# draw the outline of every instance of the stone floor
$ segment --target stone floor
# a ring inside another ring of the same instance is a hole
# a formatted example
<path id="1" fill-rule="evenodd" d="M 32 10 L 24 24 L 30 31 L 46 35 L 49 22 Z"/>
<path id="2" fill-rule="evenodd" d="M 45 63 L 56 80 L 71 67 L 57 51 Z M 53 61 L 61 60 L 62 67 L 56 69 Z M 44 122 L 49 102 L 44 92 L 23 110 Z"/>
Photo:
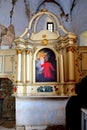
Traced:
<path id="1" fill-rule="evenodd" d="M 1 122 L 0 120 L 0 130 L 16 130 L 15 127 L 15 121 L 6 120 L 2 120 Z M 65 130 L 65 127 L 61 125 L 57 126 L 49 126 L 45 129 L 48 130 Z"/>
<path id="2" fill-rule="evenodd" d="M 15 121 L 2 120 L 0 120 L 0 130 L 15 130 Z"/>
<path id="3" fill-rule="evenodd" d="M 61 127 L 50 127 L 45 130 L 65 130 L 65 128 Z M 6 128 L 2 126 L 0 126 L 0 130 L 17 130 L 14 128 Z"/>

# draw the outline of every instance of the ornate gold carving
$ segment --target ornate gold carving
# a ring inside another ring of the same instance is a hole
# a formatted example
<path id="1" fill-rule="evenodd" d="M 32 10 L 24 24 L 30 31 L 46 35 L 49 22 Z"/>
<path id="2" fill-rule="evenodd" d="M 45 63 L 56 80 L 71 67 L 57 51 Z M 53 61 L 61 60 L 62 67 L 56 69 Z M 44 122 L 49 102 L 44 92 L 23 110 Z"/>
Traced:
<path id="1" fill-rule="evenodd" d="M 74 38 L 73 43 L 77 43 L 77 39 L 75 39 Z"/>
<path id="2" fill-rule="evenodd" d="M 26 83 L 30 83 L 30 81 L 26 81 Z"/>
<path id="3" fill-rule="evenodd" d="M 29 54 L 30 52 L 30 50 L 26 50 L 26 54 Z"/>
<path id="4" fill-rule="evenodd" d="M 12 77 L 12 81 L 14 81 L 15 76 L 13 74 Z"/>
<path id="5" fill-rule="evenodd" d="M 16 83 L 21 83 L 21 81 L 16 81 Z"/>
<path id="6" fill-rule="evenodd" d="M 47 39 L 43 39 L 42 42 L 42 44 L 47 45 L 48 44 L 48 40 Z"/>
<path id="7" fill-rule="evenodd" d="M 81 63 L 83 58 L 82 52 L 79 52 L 78 48 L 76 51 L 77 55 L 77 57 L 75 61 L 75 63 L 78 73 L 78 77 L 79 77 L 78 81 L 79 81 L 86 75 L 87 75 L 86 71 L 82 71 L 81 67 Z M 84 53 L 84 52 L 83 51 L 83 53 Z"/>
<path id="8" fill-rule="evenodd" d="M 75 82 L 75 79 L 69 79 L 68 82 Z"/>
<path id="9" fill-rule="evenodd" d="M 66 49 L 67 52 L 71 51 L 73 54 L 75 50 L 75 48 L 71 46 Z"/>
<path id="10" fill-rule="evenodd" d="M 16 50 L 17 54 L 22 54 L 22 50 L 20 49 L 18 49 Z"/>

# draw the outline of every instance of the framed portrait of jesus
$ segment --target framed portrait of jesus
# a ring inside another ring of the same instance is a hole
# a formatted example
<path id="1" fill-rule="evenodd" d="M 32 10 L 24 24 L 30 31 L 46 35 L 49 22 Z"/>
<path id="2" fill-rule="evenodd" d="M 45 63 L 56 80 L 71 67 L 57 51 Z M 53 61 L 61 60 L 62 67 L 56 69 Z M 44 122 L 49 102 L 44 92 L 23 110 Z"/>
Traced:
<path id="1" fill-rule="evenodd" d="M 55 53 L 53 52 L 54 51 L 48 48 L 42 48 L 44 49 L 40 49 L 37 53 L 36 58 L 35 68 L 36 72 L 36 82 L 56 82 L 57 80 L 57 76 L 56 71 L 57 73 L 56 68 L 56 60 Z"/>

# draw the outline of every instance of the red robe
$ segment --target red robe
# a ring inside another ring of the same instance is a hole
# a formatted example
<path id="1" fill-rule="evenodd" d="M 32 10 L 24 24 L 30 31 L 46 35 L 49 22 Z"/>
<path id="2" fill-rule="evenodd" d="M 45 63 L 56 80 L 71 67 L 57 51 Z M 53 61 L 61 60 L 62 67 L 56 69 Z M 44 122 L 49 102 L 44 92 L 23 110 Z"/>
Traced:
<path id="1" fill-rule="evenodd" d="M 55 69 L 50 62 L 46 62 L 43 64 L 41 64 L 41 67 L 44 67 L 43 74 L 44 74 L 44 78 L 49 78 L 54 79 L 56 77 L 53 76 L 51 71 L 55 71 Z"/>

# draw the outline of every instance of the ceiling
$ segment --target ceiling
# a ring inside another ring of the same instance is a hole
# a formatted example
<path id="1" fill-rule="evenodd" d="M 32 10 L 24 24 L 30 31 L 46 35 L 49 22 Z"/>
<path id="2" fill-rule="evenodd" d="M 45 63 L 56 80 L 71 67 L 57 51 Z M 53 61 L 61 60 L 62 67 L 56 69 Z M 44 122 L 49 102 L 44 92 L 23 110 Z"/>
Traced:
<path id="1" fill-rule="evenodd" d="M 65 27 L 67 30 L 73 32 L 78 35 L 78 38 L 82 32 L 87 30 L 87 0 L 31 0 L 33 1 L 29 0 L 0 0 L 0 24 L 3 24 L 5 26 L 9 26 L 10 22 L 11 23 L 15 26 L 15 31 L 16 35 L 20 35 L 25 29 L 28 24 L 31 17 L 36 13 L 43 8 L 47 8 L 49 12 L 50 11 L 56 14 L 59 18 L 61 22 Z M 13 3 L 14 1 L 14 7 L 13 5 L 12 1 Z"/>
<path id="2" fill-rule="evenodd" d="M 78 44 L 82 44 L 87 45 L 86 42 L 87 44 L 87 30 L 86 32 L 87 28 L 87 0 L 45 0 L 41 1 L 43 0 L 38 0 L 36 8 L 36 12 L 40 10 L 42 9 L 40 8 L 46 8 L 50 11 L 51 11 L 57 15 L 60 19 L 61 23 L 64 25 L 67 30 L 75 33 L 76 34 L 77 34 L 79 40 L 81 40 L 81 43 Z M 34 8 L 34 4 L 33 2 L 34 2 L 36 1 L 32 0 L 32 3 L 30 1 L 30 6 L 31 4 Z M 85 37 L 84 38 L 83 32 L 85 33 Z M 29 1 L 31 0 L 27 0 Z M 82 33 L 82 37 L 81 35 Z"/>
<path id="3" fill-rule="evenodd" d="M 75 32 L 78 36 L 80 33 L 87 29 L 87 23 L 86 22 L 87 21 L 87 13 L 86 12 L 87 12 L 87 0 L 83 0 L 83 1 L 82 0 L 44 0 L 42 1 L 42 0 L 38 0 L 40 4 L 38 6 L 37 8 L 39 7 L 40 8 L 40 7 L 43 6 L 42 8 L 47 7 L 47 4 L 49 4 L 50 7 L 54 6 L 56 9 L 57 10 L 57 13 L 56 14 L 58 14 L 58 17 L 60 17 L 60 18 L 63 24 L 65 25 L 65 27 L 71 31 Z M 55 10 L 53 8 L 50 9 L 50 8 L 47 10 L 54 11 L 55 12 Z M 56 6 L 53 5 L 57 5 L 57 8 L 56 8 Z M 41 3 L 43 3 L 43 5 Z M 57 4 L 54 4 L 57 3 Z M 40 5 L 42 5 L 40 6 Z M 34 0 L 33 0 L 34 1 Z M 58 8 L 58 9 L 57 9 Z"/>

